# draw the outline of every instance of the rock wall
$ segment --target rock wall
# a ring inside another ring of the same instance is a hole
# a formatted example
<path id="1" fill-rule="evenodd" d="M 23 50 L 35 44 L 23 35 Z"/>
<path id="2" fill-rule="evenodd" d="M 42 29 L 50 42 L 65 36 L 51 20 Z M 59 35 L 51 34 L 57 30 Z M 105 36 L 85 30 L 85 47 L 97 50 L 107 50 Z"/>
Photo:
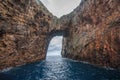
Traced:
<path id="1" fill-rule="evenodd" d="M 64 19 L 64 26 L 68 26 L 69 30 L 70 31 L 66 34 L 69 36 L 65 37 L 64 38 L 63 43 L 62 56 L 65 57 L 77 60 L 90 62 L 91 63 L 97 65 L 105 66 L 115 68 L 120 69 L 120 0 L 83 0 L 81 4 L 70 14 L 62 17 L 61 19 L 61 23 Z"/>
<path id="2" fill-rule="evenodd" d="M 45 59 L 46 54 L 46 50 L 48 45 L 49 40 L 48 39 L 48 33 L 53 30 L 53 29 L 57 22 L 57 18 L 50 13 L 43 5 L 39 0 L 0 0 L 0 69 L 6 68 L 8 67 L 21 65 Z M 57 29 L 56 27 L 55 29 Z"/>
<path id="3" fill-rule="evenodd" d="M 96 65 L 107 66 L 115 68 L 120 69 L 120 4 L 119 6 L 120 0 L 82 0 L 81 4 L 71 13 L 62 17 L 58 19 L 49 12 L 39 0 L 0 0 L 0 70 L 8 67 L 12 67 L 29 63 L 45 59 L 46 55 L 46 53 L 49 42 L 53 36 L 58 35 L 62 35 L 64 36 L 63 41 L 62 56 L 65 57 L 82 61 L 86 61 Z"/>

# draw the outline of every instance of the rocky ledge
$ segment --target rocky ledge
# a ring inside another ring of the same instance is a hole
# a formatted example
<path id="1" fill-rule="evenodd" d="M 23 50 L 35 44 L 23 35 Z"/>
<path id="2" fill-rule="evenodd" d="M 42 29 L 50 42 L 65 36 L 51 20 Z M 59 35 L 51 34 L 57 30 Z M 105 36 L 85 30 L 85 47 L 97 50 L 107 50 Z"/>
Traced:
<path id="1" fill-rule="evenodd" d="M 62 56 L 65 57 L 77 60 L 90 62 L 92 64 L 120 69 L 120 4 L 119 6 L 120 0 L 82 0 L 81 4 L 71 13 L 62 17 L 58 19 L 49 12 L 39 0 L 0 0 L 0 70 L 1 70 L 8 67 L 12 67 L 29 63 L 34 62 L 45 59 L 48 46 L 49 42 L 53 36 L 58 35 L 63 35 L 63 39 Z"/>

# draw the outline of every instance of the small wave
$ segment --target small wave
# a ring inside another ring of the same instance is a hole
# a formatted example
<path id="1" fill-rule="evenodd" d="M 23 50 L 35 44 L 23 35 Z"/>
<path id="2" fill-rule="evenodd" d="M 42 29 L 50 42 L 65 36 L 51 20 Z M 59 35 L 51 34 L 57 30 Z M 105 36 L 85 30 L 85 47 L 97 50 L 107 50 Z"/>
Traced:
<path id="1" fill-rule="evenodd" d="M 105 68 L 107 70 L 116 70 L 113 68 L 104 66 L 103 68 Z"/>
<path id="2" fill-rule="evenodd" d="M 86 64 L 91 64 L 89 62 L 76 60 L 71 59 L 67 58 L 62 58 L 65 60 L 73 61 L 74 62 L 78 62 Z"/>
<path id="3" fill-rule="evenodd" d="M 46 61 L 44 60 L 39 63 L 34 66 L 39 67 Z"/>
<path id="4" fill-rule="evenodd" d="M 80 61 L 67 58 L 64 58 L 62 59 L 67 60 L 75 62 L 80 62 Z"/>
<path id="5" fill-rule="evenodd" d="M 1 72 L 6 72 L 11 70 L 12 68 L 13 70 L 13 67 L 9 67 L 9 68 L 4 69 L 0 71 Z"/>

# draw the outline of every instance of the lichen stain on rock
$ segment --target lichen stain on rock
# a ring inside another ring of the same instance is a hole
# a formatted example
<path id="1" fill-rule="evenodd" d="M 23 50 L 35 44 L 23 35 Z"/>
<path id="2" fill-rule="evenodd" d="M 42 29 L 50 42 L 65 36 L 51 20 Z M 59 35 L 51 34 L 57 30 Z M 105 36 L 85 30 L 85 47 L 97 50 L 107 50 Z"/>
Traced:
<path id="1" fill-rule="evenodd" d="M 41 60 L 45 59 L 46 55 L 46 51 L 50 40 L 53 36 L 62 34 L 64 36 L 63 40 L 62 53 L 61 53 L 63 57 L 65 57 L 73 59 L 82 61 L 86 61 L 96 65 L 111 67 L 118 69 L 120 69 L 120 4 L 119 6 L 120 0 L 82 0 L 81 4 L 71 13 L 67 15 L 65 15 L 59 19 L 51 14 L 44 6 L 40 1 L 36 0 L 0 0 L 0 70 L 9 67 L 21 65 Z"/>

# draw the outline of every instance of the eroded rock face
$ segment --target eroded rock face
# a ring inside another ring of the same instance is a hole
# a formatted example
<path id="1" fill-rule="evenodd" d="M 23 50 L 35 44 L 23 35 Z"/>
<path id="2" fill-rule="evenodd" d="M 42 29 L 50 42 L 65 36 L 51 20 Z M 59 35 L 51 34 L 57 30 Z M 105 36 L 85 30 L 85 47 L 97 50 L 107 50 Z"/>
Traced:
<path id="1" fill-rule="evenodd" d="M 86 61 L 91 63 L 94 64 L 120 69 L 120 0 L 83 0 L 80 6 L 78 7 L 70 14 L 62 17 L 61 20 L 65 20 L 64 23 L 65 27 L 67 25 L 69 28 L 68 36 L 66 37 L 64 37 L 63 43 L 63 48 L 62 53 L 63 57 L 66 57 L 82 61 Z M 70 21 L 67 21 L 68 20 Z M 68 23 L 65 23 L 66 22 Z"/>
<path id="2" fill-rule="evenodd" d="M 0 0 L 0 69 L 1 69 L 13 66 L 26 64 L 27 63 L 33 62 L 44 59 L 46 54 L 46 51 L 48 43 L 47 36 L 49 32 L 53 29 L 57 21 L 57 18 L 52 15 L 42 4 L 42 3 L 36 0 Z"/>
<path id="3" fill-rule="evenodd" d="M 58 35 L 63 35 L 64 37 L 63 41 L 62 56 L 65 57 L 82 61 L 86 61 L 96 65 L 107 66 L 115 68 L 120 69 L 120 4 L 119 6 L 120 0 L 83 0 L 81 4 L 71 13 L 62 17 L 62 18 L 58 19 L 49 12 L 43 5 L 39 0 L 0 0 L 0 70 L 5 68 L 10 67 L 21 65 L 33 62 L 40 60 L 45 59 L 47 48 L 50 40 L 53 36 Z"/>

